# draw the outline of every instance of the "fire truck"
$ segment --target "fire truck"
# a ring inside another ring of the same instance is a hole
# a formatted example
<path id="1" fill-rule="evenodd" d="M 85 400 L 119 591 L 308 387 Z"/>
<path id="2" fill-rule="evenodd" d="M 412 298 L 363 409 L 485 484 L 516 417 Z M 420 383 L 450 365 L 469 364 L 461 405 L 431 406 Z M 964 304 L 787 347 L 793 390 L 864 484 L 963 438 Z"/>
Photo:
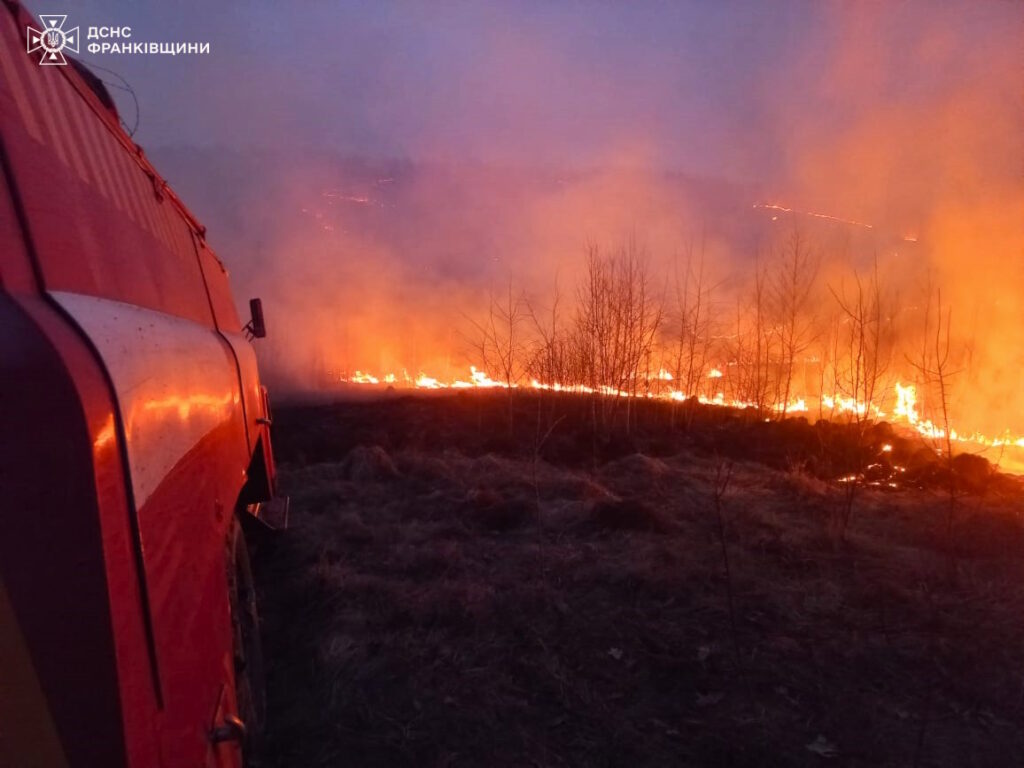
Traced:
<path id="1" fill-rule="evenodd" d="M 254 590 L 244 531 L 277 509 L 268 402 L 250 340 L 264 334 L 262 308 L 254 299 L 247 322 L 240 321 L 224 266 L 206 242 L 205 231 L 121 127 L 115 106 L 99 79 L 60 49 L 74 46 L 73 37 L 46 17 L 34 18 L 15 2 L 0 1 L 0 518 L 0 767 L 87 766 L 144 768 L 242 765 L 263 717 L 262 670 Z"/>

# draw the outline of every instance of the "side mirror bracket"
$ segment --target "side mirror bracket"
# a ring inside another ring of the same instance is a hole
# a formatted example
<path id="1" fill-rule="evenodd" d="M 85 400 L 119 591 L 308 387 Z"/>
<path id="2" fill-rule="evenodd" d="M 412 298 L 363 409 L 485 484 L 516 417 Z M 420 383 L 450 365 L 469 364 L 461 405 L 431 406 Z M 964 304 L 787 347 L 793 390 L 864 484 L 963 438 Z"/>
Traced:
<path id="1" fill-rule="evenodd" d="M 250 341 L 255 338 L 264 338 L 266 335 L 266 330 L 261 299 L 259 298 L 253 298 L 249 300 L 250 314 L 250 319 L 243 329 Z"/>

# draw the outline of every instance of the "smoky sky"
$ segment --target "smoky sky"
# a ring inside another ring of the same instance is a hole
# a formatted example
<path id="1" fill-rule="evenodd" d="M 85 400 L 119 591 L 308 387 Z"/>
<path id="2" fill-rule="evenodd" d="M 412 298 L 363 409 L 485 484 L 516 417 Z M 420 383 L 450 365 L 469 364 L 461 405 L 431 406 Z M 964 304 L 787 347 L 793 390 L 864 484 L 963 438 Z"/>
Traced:
<path id="1" fill-rule="evenodd" d="M 804 227 L 822 251 L 824 281 L 876 262 L 909 307 L 926 285 L 941 285 L 974 361 L 962 384 L 984 394 L 968 401 L 1003 422 L 1019 419 L 1024 353 L 1019 341 L 1024 307 L 1024 3 L 1017 0 L 594 2 L 236 2 L 88 0 L 59 10 L 30 0 L 33 13 L 67 12 L 70 26 L 131 26 L 133 42 L 209 42 L 209 55 L 82 55 L 82 60 L 115 70 L 133 85 L 141 109 L 136 140 L 209 229 L 211 242 L 230 269 L 237 300 L 261 295 L 276 332 L 260 346 L 262 368 L 298 385 L 325 370 L 466 370 L 465 325 L 492 287 L 512 279 L 542 304 L 556 277 L 570 295 L 585 243 L 609 246 L 637 237 L 660 278 L 671 274 L 694 237 L 705 243 L 715 282 L 742 293 L 755 259 L 771 254 L 789 227 Z M 133 102 L 113 89 L 124 120 L 134 123 Z M 774 202 L 799 214 L 753 207 Z"/>
<path id="2" fill-rule="evenodd" d="M 876 103 L 913 102 L 970 77 L 995 49 L 1019 43 L 1024 4 L 1013 2 L 913 3 L 733 2 L 457 2 L 423 3 L 365 2 L 132 3 L 92 0 L 67 9 L 72 25 L 131 25 L 134 41 L 210 41 L 211 53 L 205 56 L 82 56 L 116 70 L 130 81 L 138 94 L 141 112 L 138 142 L 147 147 L 175 144 L 245 148 L 286 144 L 292 150 L 433 160 L 573 166 L 642 164 L 743 181 L 774 179 L 786 173 L 793 134 L 810 139 L 839 129 Z M 856 70 L 847 76 L 862 80 L 862 88 L 837 87 L 827 75 L 842 66 L 856 38 Z M 135 108 L 115 92 L 129 122 Z M 922 65 L 921 45 L 935 49 Z M 34 12 L 50 11 L 36 2 Z"/>

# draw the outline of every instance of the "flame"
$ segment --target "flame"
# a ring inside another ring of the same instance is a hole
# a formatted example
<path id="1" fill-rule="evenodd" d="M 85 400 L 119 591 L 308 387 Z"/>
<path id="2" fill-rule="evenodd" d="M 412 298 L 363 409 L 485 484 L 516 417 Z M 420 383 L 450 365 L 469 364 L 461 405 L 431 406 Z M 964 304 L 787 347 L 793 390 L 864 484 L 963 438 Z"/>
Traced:
<path id="1" fill-rule="evenodd" d="M 774 409 L 776 412 L 789 414 L 794 413 L 808 412 L 809 409 L 804 398 L 797 398 L 786 404 L 779 403 L 775 404 Z"/>
<path id="2" fill-rule="evenodd" d="M 469 386 L 486 388 L 501 387 L 508 388 L 510 385 L 506 382 L 498 381 L 493 379 L 485 372 L 477 369 L 471 366 L 471 380 L 467 385 Z M 456 382 L 460 384 L 463 382 Z"/>
<path id="3" fill-rule="evenodd" d="M 917 392 L 915 386 L 896 383 L 895 390 L 897 403 L 893 413 L 923 436 L 931 440 L 946 440 L 945 428 L 936 424 L 929 419 L 922 418 L 917 409 Z M 1024 448 L 1024 436 L 1013 434 L 1009 429 L 997 436 L 989 436 L 979 432 L 964 433 L 957 430 L 954 426 L 949 425 L 949 441 L 959 443 L 967 443 L 988 448 L 1001 448 L 1005 447 Z"/>
<path id="4" fill-rule="evenodd" d="M 507 388 L 579 394 L 598 394 L 610 397 L 633 397 L 681 402 L 693 399 L 702 404 L 740 409 L 757 408 L 756 403 L 726 398 L 725 393 L 720 391 L 710 397 L 702 394 L 691 396 L 677 389 L 651 389 L 652 384 L 674 382 L 673 374 L 663 368 L 655 374 L 635 377 L 644 381 L 648 386 L 641 390 L 633 391 L 609 385 L 592 386 L 557 382 L 547 383 L 534 378 L 522 385 L 493 378 L 486 372 L 470 365 L 468 378 L 456 378 L 446 381 L 421 371 L 413 378 L 404 370 L 401 377 L 391 372 L 378 376 L 357 369 L 350 375 L 339 376 L 339 382 L 346 384 L 373 386 L 383 383 L 391 385 L 402 382 L 410 388 L 432 390 L 453 389 L 457 390 Z M 776 403 L 773 410 L 790 413 L 806 412 L 810 409 L 804 397 L 796 397 L 785 406 Z M 718 368 L 712 368 L 707 375 L 708 379 L 716 380 L 724 377 L 724 373 Z"/>
<path id="5" fill-rule="evenodd" d="M 886 413 L 876 403 L 865 403 L 854 398 L 836 394 L 830 395 L 822 393 L 820 400 L 822 407 L 834 414 L 854 414 L 859 417 L 864 417 L 870 412 L 876 419 L 886 419 Z"/>
<path id="6" fill-rule="evenodd" d="M 368 384 L 378 384 L 380 380 L 378 378 L 360 371 L 356 370 L 353 375 L 351 381 L 355 383 Z M 394 378 L 393 374 L 388 374 L 392 379 Z"/>
<path id="7" fill-rule="evenodd" d="M 417 388 L 428 389 L 437 389 L 444 388 L 440 381 L 436 378 L 430 377 L 420 372 L 415 381 L 415 385 Z"/>
<path id="8" fill-rule="evenodd" d="M 897 382 L 895 386 L 897 401 L 894 414 L 902 418 L 911 424 L 916 424 L 919 418 L 916 408 L 916 387 L 909 385 L 905 386 Z"/>
<path id="9" fill-rule="evenodd" d="M 578 383 L 546 382 L 533 378 L 524 383 L 503 381 L 474 366 L 469 366 L 469 377 L 444 380 L 421 371 L 414 377 L 405 370 L 400 374 L 389 372 L 377 375 L 360 370 L 339 378 L 342 383 L 360 386 L 396 385 L 425 390 L 517 389 L 579 394 L 597 394 L 608 397 L 631 397 L 662 400 L 679 403 L 694 400 L 704 405 L 737 409 L 757 408 L 759 404 L 727 397 L 723 390 L 710 395 L 689 395 L 671 386 L 674 376 L 662 367 L 658 372 L 634 377 L 647 385 L 633 391 L 609 385 L 590 386 Z M 945 429 L 923 416 L 919 410 L 917 389 L 915 385 L 896 382 L 893 389 L 891 412 L 874 402 L 866 403 L 837 393 L 821 395 L 814 399 L 829 416 L 849 414 L 881 420 L 887 419 L 904 426 L 931 441 L 945 441 Z M 967 432 L 950 426 L 949 440 L 959 444 L 971 444 L 983 448 L 1024 448 L 1024 436 L 1007 431 L 997 436 L 986 435 L 977 431 Z M 773 413 L 791 415 L 811 412 L 807 396 L 796 396 L 787 403 L 775 403 L 770 408 Z M 186 408 L 200 403 L 188 403 L 176 398 L 173 402 L 146 405 L 150 406 Z M 718 381 L 726 378 L 720 368 L 712 367 L 706 376 L 707 380 Z M 880 451 L 888 453 L 893 450 L 892 444 L 884 444 Z M 219 401 L 200 405 L 222 405 Z"/>

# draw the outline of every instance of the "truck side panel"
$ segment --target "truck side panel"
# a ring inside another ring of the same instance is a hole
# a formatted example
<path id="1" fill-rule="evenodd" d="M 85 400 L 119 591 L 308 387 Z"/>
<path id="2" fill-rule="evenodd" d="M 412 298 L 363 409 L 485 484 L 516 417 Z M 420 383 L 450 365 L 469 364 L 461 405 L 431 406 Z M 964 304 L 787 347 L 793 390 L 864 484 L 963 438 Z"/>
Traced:
<path id="1" fill-rule="evenodd" d="M 60 652 L 71 639 L 58 631 L 37 629 L 25 606 L 32 588 L 17 581 L 36 577 L 41 565 L 4 551 L 4 580 L 71 762 L 114 766 L 125 762 L 115 751 L 125 750 L 131 765 L 234 765 L 239 758 L 235 746 L 211 747 L 208 736 L 217 707 L 233 709 L 232 635 L 226 589 L 226 540 L 251 454 L 242 404 L 259 385 L 254 368 L 240 371 L 238 350 L 219 332 L 194 238 L 195 226 L 71 67 L 40 67 L 26 57 L 21 31 L 10 14 L 0 12 L 0 136 L 7 161 L 5 174 L 22 211 L 24 238 L 37 284 L 27 295 L 9 297 L 10 315 L 25 325 L 18 338 L 41 337 L 51 348 L 55 365 L 43 372 L 17 362 L 16 350 L 3 349 L 14 370 L 64 388 L 54 401 L 79 409 L 39 438 L 61 446 L 53 435 L 67 435 L 67 447 L 80 463 L 40 455 L 32 478 L 53 485 L 78 466 L 93 485 L 68 486 L 67 501 L 94 497 L 95 510 L 67 509 L 44 494 L 33 517 L 73 552 L 88 552 L 53 566 L 53 579 L 67 575 L 68 562 L 96 561 L 69 594 L 93 590 L 75 605 L 75 615 L 102 617 L 81 636 L 94 639 L 80 648 L 84 673 L 72 674 Z M 79 731 L 114 751 L 92 759 L 97 747 L 77 738 Z M 92 520 L 91 537 L 69 533 Z M 122 737 L 99 730 L 122 722 Z M 17 390 L 18 397 L 31 398 L 31 387 Z M 6 533 L 31 534 L 16 525 Z"/>

